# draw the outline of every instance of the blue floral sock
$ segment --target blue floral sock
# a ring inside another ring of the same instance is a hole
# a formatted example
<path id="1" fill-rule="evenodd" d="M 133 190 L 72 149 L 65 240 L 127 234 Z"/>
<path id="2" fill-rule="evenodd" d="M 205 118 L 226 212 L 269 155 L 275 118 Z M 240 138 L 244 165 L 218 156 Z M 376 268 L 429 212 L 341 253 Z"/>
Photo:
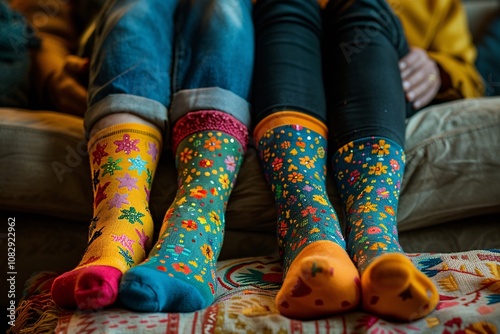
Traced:
<path id="1" fill-rule="evenodd" d="M 401 185 L 405 163 L 405 156 L 402 147 L 390 139 L 378 137 L 370 137 L 351 142 L 339 149 L 334 156 L 333 162 L 337 184 L 347 217 L 347 250 L 361 273 L 362 303 L 365 310 L 379 315 L 383 317 L 406 321 L 420 318 L 431 312 L 438 303 L 438 293 L 431 280 L 418 270 L 406 256 L 398 240 L 397 221 L 396 217 Z"/>
<path id="2" fill-rule="evenodd" d="M 359 277 L 357 271 L 345 250 L 345 242 L 343 238 L 336 213 L 329 200 L 326 187 L 326 129 L 320 134 L 322 129 L 309 119 L 298 113 L 276 113 L 274 118 L 266 120 L 273 125 L 278 121 L 297 122 L 272 128 L 258 137 L 258 148 L 264 172 L 274 194 L 278 217 L 278 242 L 285 273 L 285 280 L 276 298 L 276 305 L 281 314 L 289 317 L 305 319 L 345 312 L 356 307 L 359 302 Z M 310 127 L 303 126 L 309 123 Z"/>
<path id="3" fill-rule="evenodd" d="M 174 126 L 174 142 L 178 133 L 191 133 L 172 146 L 176 147 L 176 161 L 178 172 L 178 189 L 175 199 L 166 213 L 159 238 L 145 262 L 131 269 L 122 278 L 119 293 L 119 298 L 123 304 L 134 310 L 150 312 L 193 312 L 212 305 L 217 284 L 216 279 L 216 264 L 222 245 L 225 221 L 224 217 L 226 206 L 240 167 L 246 144 L 246 128 L 230 116 L 221 112 L 211 111 L 204 111 L 187 115 Z M 225 132 L 219 131 L 221 124 L 226 124 L 233 121 L 233 129 L 224 128 Z M 201 130 L 208 127 L 215 130 Z M 233 136 L 227 133 L 238 133 Z"/>

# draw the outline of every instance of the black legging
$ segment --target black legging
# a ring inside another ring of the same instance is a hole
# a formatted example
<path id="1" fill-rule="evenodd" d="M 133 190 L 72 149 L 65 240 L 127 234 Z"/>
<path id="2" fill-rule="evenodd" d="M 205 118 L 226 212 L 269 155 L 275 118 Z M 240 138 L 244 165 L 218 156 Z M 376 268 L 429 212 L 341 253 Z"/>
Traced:
<path id="1" fill-rule="evenodd" d="M 405 101 L 398 64 L 398 60 L 408 53 L 409 49 L 400 22 L 384 0 L 331 0 L 322 14 L 316 0 L 259 0 L 255 6 L 254 13 L 256 36 L 256 52 L 253 91 L 253 119 L 257 123 L 271 113 L 286 110 L 304 112 L 317 118 L 328 124 L 335 149 L 355 139 L 370 136 L 388 137 L 404 146 L 405 118 L 413 112 L 410 104 Z"/>

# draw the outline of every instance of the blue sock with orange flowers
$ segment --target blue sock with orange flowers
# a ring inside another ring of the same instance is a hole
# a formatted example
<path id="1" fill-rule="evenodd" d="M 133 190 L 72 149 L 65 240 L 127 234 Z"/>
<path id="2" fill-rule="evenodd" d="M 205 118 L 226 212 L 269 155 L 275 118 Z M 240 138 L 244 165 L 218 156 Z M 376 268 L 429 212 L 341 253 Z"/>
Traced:
<path id="1" fill-rule="evenodd" d="M 418 270 L 406 256 L 398 240 L 397 222 L 396 217 L 400 190 L 405 164 L 405 155 L 402 147 L 390 139 L 378 137 L 370 137 L 356 140 L 345 145 L 335 153 L 333 163 L 335 178 L 347 217 L 347 250 L 361 273 L 362 303 L 365 310 L 387 318 L 408 321 L 420 318 L 431 312 L 438 302 L 437 290 L 430 279 Z"/>
<path id="2" fill-rule="evenodd" d="M 264 173 L 273 192 L 278 213 L 278 241 L 284 269 L 284 282 L 276 297 L 275 304 L 281 314 L 292 318 L 309 319 L 327 316 L 348 311 L 357 307 L 359 303 L 359 276 L 357 270 L 348 256 L 336 212 L 329 200 L 326 187 L 326 126 L 318 120 L 302 113 L 283 111 L 271 115 L 259 122 L 254 133 Z"/>
<path id="3" fill-rule="evenodd" d="M 200 111 L 189 113 L 178 121 L 173 128 L 173 147 L 176 153 L 176 161 L 178 173 L 178 189 L 175 199 L 166 213 L 158 240 L 145 262 L 131 269 L 123 276 L 119 293 L 120 300 L 126 306 L 135 310 L 151 312 L 192 312 L 209 306 L 213 301 L 216 288 L 216 264 L 223 240 L 225 209 L 239 169 L 246 146 L 248 136 L 246 127 L 230 115 L 217 111 Z"/>

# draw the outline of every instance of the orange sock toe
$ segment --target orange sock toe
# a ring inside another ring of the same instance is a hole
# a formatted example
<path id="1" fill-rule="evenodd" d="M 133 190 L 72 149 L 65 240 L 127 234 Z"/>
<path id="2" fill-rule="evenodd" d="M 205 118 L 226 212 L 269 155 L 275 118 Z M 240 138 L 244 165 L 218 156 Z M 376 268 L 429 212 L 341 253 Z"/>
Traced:
<path id="1" fill-rule="evenodd" d="M 409 259 L 404 254 L 398 253 L 389 253 L 380 256 L 367 266 L 361 276 L 362 297 L 362 304 L 364 309 L 369 312 L 387 318 L 403 321 L 412 321 L 423 317 L 433 311 L 437 304 L 439 299 L 439 295 L 435 286 L 429 278 L 417 269 Z"/>
<path id="2" fill-rule="evenodd" d="M 357 307 L 360 301 L 359 282 L 358 272 L 345 250 L 334 242 L 326 241 L 317 241 L 306 246 L 294 260 L 291 265 L 281 288 L 276 297 L 276 306 L 281 314 L 289 318 L 302 319 L 318 318 L 348 311 Z"/>

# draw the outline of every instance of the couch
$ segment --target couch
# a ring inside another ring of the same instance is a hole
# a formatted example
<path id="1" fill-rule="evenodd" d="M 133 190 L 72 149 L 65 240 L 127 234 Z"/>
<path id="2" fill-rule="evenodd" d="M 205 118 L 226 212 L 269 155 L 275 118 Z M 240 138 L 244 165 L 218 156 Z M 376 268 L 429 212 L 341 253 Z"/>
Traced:
<path id="1" fill-rule="evenodd" d="M 398 211 L 398 223 L 401 244 L 414 263 L 437 283 L 441 300 L 437 310 L 422 320 L 403 324 L 391 323 L 359 311 L 326 319 L 304 322 L 284 318 L 278 314 L 272 301 L 282 277 L 275 236 L 275 213 L 271 193 L 260 171 L 254 147 L 251 143 L 226 212 L 226 232 L 218 269 L 219 287 L 215 304 L 202 311 L 186 314 L 139 314 L 117 307 L 93 312 L 72 312 L 57 308 L 50 299 L 50 283 L 57 274 L 75 268 L 87 243 L 87 230 L 91 217 L 92 191 L 86 146 L 81 118 L 48 111 L 0 108 L 0 220 L 13 225 L 15 234 L 15 263 L 2 262 L 2 268 L 8 277 L 15 277 L 15 292 L 2 307 L 10 316 L 10 301 L 14 299 L 17 307 L 14 333 L 56 332 L 61 333 L 140 333 L 144 332 L 173 333 L 201 332 L 268 333 L 447 332 L 496 333 L 500 328 L 500 98 L 482 98 L 445 103 L 426 108 L 408 121 L 406 140 L 407 163 Z M 175 194 L 176 174 L 172 155 L 167 149 L 162 156 L 151 195 L 151 212 L 158 227 Z M 466 1 L 472 30 L 480 34 L 482 24 L 499 3 L 490 1 Z M 340 214 L 339 199 L 332 181 L 328 181 L 330 199 Z M 0 231 L 2 254 L 7 254 L 8 229 Z"/>

